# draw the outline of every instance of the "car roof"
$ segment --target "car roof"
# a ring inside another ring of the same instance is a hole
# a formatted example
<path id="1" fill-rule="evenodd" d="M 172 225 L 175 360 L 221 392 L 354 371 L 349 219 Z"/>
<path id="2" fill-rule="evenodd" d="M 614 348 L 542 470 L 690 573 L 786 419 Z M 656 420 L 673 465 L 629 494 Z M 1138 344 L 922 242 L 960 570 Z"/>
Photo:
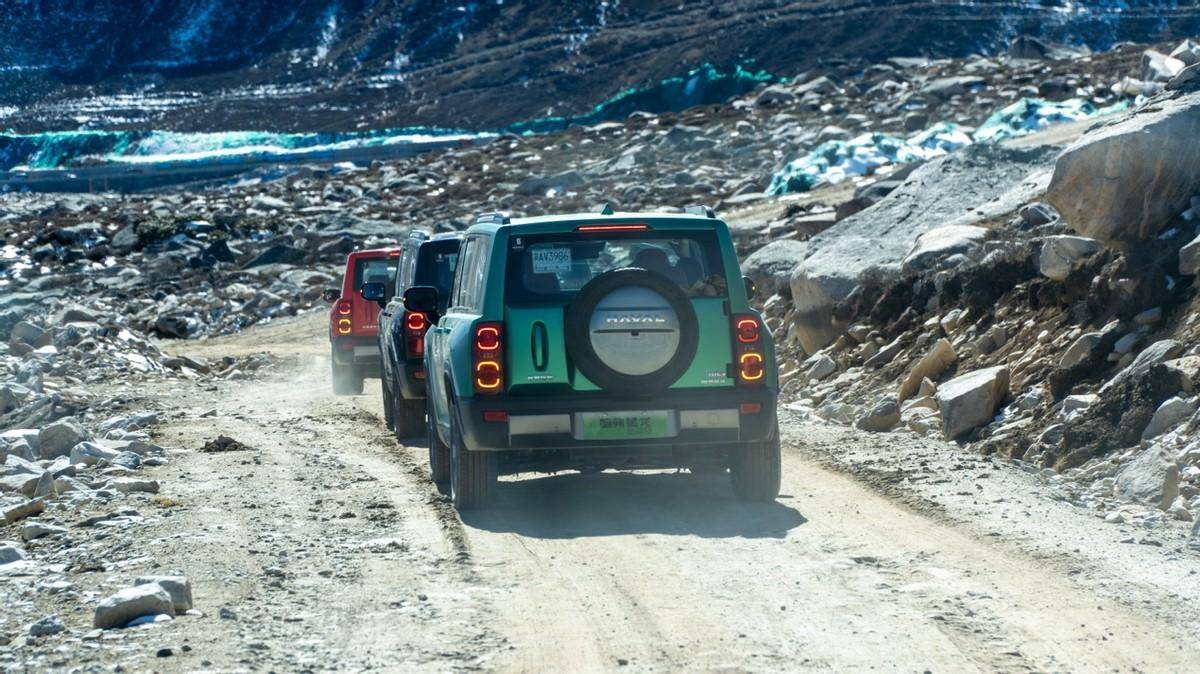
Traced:
<path id="1" fill-rule="evenodd" d="M 351 258 L 374 257 L 385 257 L 394 254 L 400 254 L 400 248 L 380 248 L 378 249 L 370 249 L 351 252 L 348 257 Z"/>
<path id="2" fill-rule="evenodd" d="M 620 212 L 605 214 L 595 212 L 552 215 L 513 219 L 508 223 L 489 222 L 477 224 L 470 227 L 466 232 L 495 232 L 503 230 L 509 233 L 550 233 L 567 231 L 584 224 L 646 224 L 655 229 L 713 229 L 726 226 L 720 219 L 692 213 L 642 212 Z"/>

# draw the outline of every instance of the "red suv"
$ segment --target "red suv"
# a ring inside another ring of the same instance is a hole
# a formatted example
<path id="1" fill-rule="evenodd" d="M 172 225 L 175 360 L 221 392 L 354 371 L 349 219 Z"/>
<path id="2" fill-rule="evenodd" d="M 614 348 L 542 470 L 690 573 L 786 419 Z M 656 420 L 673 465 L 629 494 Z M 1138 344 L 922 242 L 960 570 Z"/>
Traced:
<path id="1" fill-rule="evenodd" d="M 362 298 L 361 289 L 365 283 L 383 283 L 388 288 L 393 288 L 400 254 L 400 249 L 376 249 L 353 252 L 348 255 L 346 269 L 341 289 L 328 289 L 324 298 L 333 303 L 330 313 L 329 329 L 333 390 L 336 395 L 357 395 L 362 393 L 364 376 L 379 377 L 380 355 L 378 344 L 378 328 L 379 304 Z"/>

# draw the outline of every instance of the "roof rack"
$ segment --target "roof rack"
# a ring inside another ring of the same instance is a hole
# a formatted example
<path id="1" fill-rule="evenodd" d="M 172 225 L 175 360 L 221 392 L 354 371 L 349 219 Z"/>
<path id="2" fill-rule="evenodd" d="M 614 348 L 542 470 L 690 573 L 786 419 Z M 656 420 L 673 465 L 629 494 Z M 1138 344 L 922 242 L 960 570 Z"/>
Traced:
<path id="1" fill-rule="evenodd" d="M 413 228 L 409 233 L 409 238 L 425 239 L 429 239 L 432 233 L 427 230 Z"/>
<path id="2" fill-rule="evenodd" d="M 504 225 L 510 223 L 510 218 L 507 214 L 500 212 L 490 212 L 477 215 L 474 221 L 474 224 L 491 224 Z"/>
<path id="3" fill-rule="evenodd" d="M 699 215 L 705 217 L 714 219 L 716 218 L 715 211 L 711 207 L 704 205 L 692 205 L 684 208 L 684 212 L 688 214 Z"/>

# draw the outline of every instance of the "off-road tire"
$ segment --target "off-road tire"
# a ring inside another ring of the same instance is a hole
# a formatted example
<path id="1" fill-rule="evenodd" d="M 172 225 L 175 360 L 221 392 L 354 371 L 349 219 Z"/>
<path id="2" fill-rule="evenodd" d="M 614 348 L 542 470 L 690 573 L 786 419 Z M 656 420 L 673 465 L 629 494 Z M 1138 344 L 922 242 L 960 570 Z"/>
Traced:
<path id="1" fill-rule="evenodd" d="M 731 462 L 730 471 L 733 490 L 738 500 L 764 502 L 776 500 L 780 492 L 781 480 L 781 458 L 779 432 L 776 426 L 771 438 L 763 441 L 747 443 L 737 448 Z"/>
<path id="2" fill-rule="evenodd" d="M 402 440 L 419 437 L 426 428 L 425 419 L 425 407 L 423 399 L 407 399 L 400 395 L 394 395 L 392 399 L 392 428 L 397 438 Z"/>
<path id="3" fill-rule="evenodd" d="M 363 394 L 363 375 L 354 365 L 339 365 L 334 358 L 331 351 L 331 375 L 334 394 L 342 396 L 359 395 Z"/>
<path id="4" fill-rule="evenodd" d="M 456 411 L 451 409 L 450 484 L 450 493 L 453 504 L 460 511 L 485 508 L 489 505 L 493 497 L 497 481 L 497 467 L 496 454 L 489 452 L 468 450 L 464 444 Z"/>
<path id="5" fill-rule="evenodd" d="M 442 442 L 435 426 L 433 410 L 428 406 L 432 404 L 427 398 L 426 416 L 428 439 L 430 469 L 431 479 L 441 492 L 448 493 L 450 477 L 450 455 L 449 448 Z"/>
<path id="6" fill-rule="evenodd" d="M 390 430 L 394 430 L 395 408 L 394 401 L 388 386 L 386 378 L 380 377 L 383 405 L 385 426 Z"/>

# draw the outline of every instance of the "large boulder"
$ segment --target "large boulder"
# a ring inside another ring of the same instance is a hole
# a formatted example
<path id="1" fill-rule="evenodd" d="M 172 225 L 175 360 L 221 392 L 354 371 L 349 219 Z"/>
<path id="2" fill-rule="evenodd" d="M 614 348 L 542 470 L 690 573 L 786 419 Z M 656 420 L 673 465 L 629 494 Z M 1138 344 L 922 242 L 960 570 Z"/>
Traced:
<path id="1" fill-rule="evenodd" d="M 797 335 L 805 352 L 814 353 L 838 338 L 845 326 L 833 319 L 833 305 L 849 295 L 865 271 L 873 269 L 886 277 L 898 275 L 901 263 L 921 235 L 946 225 L 971 226 L 1005 212 L 1012 212 L 1035 198 L 1046 183 L 1032 176 L 1048 176 L 1055 149 L 1044 147 L 1013 149 L 991 144 L 977 144 L 916 168 L 903 184 L 874 205 L 843 220 L 807 241 L 808 251 L 791 276 L 792 297 L 796 313 Z"/>
<path id="2" fill-rule="evenodd" d="M 1170 453 L 1162 447 L 1155 445 L 1148 448 L 1118 472 L 1115 483 L 1115 490 L 1117 494 L 1140 504 L 1165 510 L 1169 508 L 1179 492 L 1179 470 Z"/>
<path id="3" fill-rule="evenodd" d="M 901 262 L 902 272 L 919 271 L 936 267 L 939 262 L 953 255 L 967 253 L 986 237 L 988 232 L 986 228 L 969 225 L 948 225 L 921 234 L 916 240 L 912 248 Z"/>
<path id="4" fill-rule="evenodd" d="M 1010 374 L 1006 366 L 998 366 L 961 375 L 946 382 L 937 389 L 936 397 L 943 424 L 943 432 L 946 439 L 955 439 L 990 421 L 1008 394 Z"/>
<path id="5" fill-rule="evenodd" d="M 1059 157 L 1046 198 L 1077 233 L 1105 241 L 1146 239 L 1154 235 L 1186 208 L 1200 181 L 1200 93 L 1189 93 L 1156 101 L 1114 121 L 1097 127 L 1079 139 Z"/>
<path id="6" fill-rule="evenodd" d="M 759 297 L 764 299 L 787 287 L 793 270 L 809 249 L 807 243 L 790 239 L 781 239 L 772 242 L 754 252 L 742 262 L 741 267 L 744 274 L 753 280 L 756 285 Z"/>

